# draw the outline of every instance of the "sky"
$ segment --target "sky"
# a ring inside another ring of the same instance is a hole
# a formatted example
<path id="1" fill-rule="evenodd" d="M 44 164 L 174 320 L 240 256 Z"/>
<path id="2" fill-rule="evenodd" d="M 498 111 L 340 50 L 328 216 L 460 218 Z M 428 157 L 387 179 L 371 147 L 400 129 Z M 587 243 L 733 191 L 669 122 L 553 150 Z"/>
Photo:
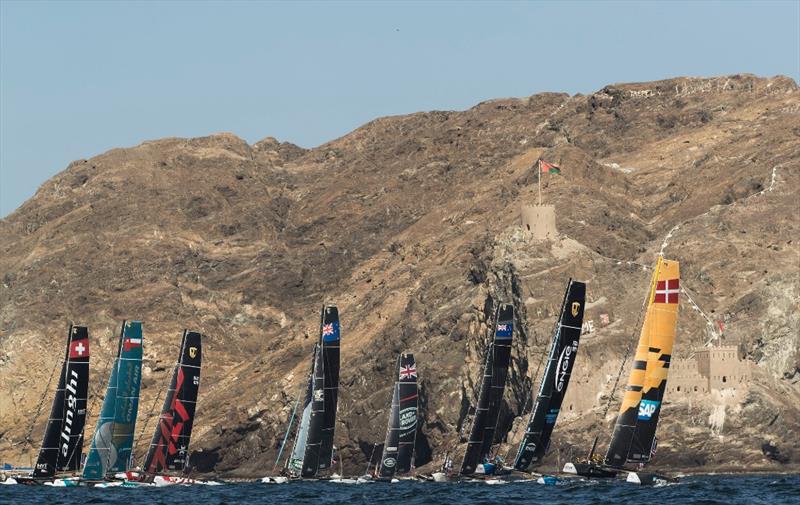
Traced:
<path id="1" fill-rule="evenodd" d="M 269 136 L 310 148 L 341 136 L 376 117 L 428 110 L 464 110 L 485 99 L 528 96 L 543 91 L 590 93 L 610 83 L 645 81 L 681 76 L 711 76 L 747 72 L 762 76 L 787 75 L 800 81 L 800 1 L 758 2 L 452 2 L 24 2 L 0 0 L 0 218 L 9 214 L 34 194 L 40 185 L 72 162 L 112 149 L 168 136 L 191 137 L 228 130 L 252 143 Z"/>

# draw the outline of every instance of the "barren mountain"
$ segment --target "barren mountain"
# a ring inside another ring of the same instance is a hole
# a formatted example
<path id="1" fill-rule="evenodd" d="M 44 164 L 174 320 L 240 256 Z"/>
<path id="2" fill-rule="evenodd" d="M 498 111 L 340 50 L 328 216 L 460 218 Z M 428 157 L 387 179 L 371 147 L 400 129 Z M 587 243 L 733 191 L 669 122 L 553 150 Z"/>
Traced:
<path id="1" fill-rule="evenodd" d="M 291 407 L 304 382 L 323 301 L 338 303 L 342 319 L 342 376 L 336 441 L 348 473 L 361 472 L 375 442 L 383 441 L 395 356 L 406 348 L 416 354 L 422 383 L 422 423 L 418 441 L 418 464 L 438 464 L 446 451 L 459 451 L 459 435 L 475 392 L 492 307 L 501 300 L 515 303 L 520 318 L 498 441 L 500 454 L 513 453 L 569 276 L 588 282 L 587 318 L 596 324 L 582 339 L 571 386 L 545 468 L 587 451 L 595 434 L 605 450 L 622 390 L 610 398 L 625 352 L 634 341 L 652 266 L 659 251 L 681 262 L 683 287 L 674 360 L 689 360 L 704 343 L 735 345 L 753 368 L 752 380 L 735 391 L 715 390 L 703 395 L 667 394 L 653 467 L 681 471 L 798 469 L 800 460 L 800 93 L 794 80 L 737 75 L 608 86 L 588 96 L 551 93 L 485 102 L 465 111 L 437 111 L 377 119 L 343 137 L 309 150 L 268 138 L 251 145 L 231 134 L 151 141 L 72 163 L 0 224 L 0 460 L 27 465 L 36 454 L 51 400 L 53 371 L 61 357 L 67 321 L 89 325 L 92 350 L 89 439 L 100 405 L 121 319 L 144 320 L 145 358 L 137 456 L 146 449 L 184 326 L 205 332 L 204 368 L 192 446 L 197 470 L 232 475 L 262 475 L 272 468 Z M 539 158 L 561 165 L 561 175 L 545 174 L 541 182 L 544 202 L 555 206 L 558 238 L 537 242 L 520 225 L 519 208 L 536 201 L 537 178 L 532 166 Z"/>

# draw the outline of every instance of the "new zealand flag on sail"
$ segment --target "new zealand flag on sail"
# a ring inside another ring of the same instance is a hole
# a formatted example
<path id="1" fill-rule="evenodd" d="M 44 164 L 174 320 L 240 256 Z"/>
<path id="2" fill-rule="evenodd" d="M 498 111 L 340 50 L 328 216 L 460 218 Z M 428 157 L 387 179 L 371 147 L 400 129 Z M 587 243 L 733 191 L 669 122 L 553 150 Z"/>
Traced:
<path id="1" fill-rule="evenodd" d="M 339 323 L 338 319 L 328 323 L 324 323 L 322 327 L 322 336 L 323 342 L 334 342 L 340 340 L 339 331 Z"/>
<path id="2" fill-rule="evenodd" d="M 513 333 L 513 323 L 509 321 L 505 322 L 501 322 L 497 324 L 496 333 L 496 338 L 511 338 Z"/>

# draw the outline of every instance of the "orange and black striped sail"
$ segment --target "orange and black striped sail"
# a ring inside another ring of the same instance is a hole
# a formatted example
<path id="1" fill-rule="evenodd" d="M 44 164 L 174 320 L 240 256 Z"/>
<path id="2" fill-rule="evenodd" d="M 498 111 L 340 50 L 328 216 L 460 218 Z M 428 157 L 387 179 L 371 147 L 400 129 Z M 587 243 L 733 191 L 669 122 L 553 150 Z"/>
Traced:
<path id="1" fill-rule="evenodd" d="M 627 462 L 643 463 L 649 461 L 655 449 L 655 434 L 663 399 L 676 331 L 679 291 L 679 262 L 659 257 L 651 283 L 646 313 L 628 383 L 605 460 L 606 465 L 620 468 Z"/>

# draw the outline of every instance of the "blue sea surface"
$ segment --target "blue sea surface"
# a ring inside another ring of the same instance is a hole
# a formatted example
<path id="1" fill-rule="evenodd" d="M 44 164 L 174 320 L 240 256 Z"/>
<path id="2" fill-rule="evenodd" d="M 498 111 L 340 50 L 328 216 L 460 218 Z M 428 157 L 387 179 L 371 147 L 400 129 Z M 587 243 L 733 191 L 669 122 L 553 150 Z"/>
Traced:
<path id="1" fill-rule="evenodd" d="M 696 504 L 715 505 L 741 504 L 800 505 L 800 475 L 726 475 L 722 476 L 693 476 L 683 478 L 677 483 L 653 487 L 641 486 L 620 481 L 564 481 L 556 485 L 543 485 L 532 482 L 522 482 L 499 485 L 488 485 L 484 483 L 438 483 L 418 482 L 347 484 L 327 482 L 293 482 L 285 484 L 239 483 L 216 486 L 185 486 L 130 488 L 58 488 L 34 486 L 0 486 L 0 504 L 122 504 L 126 505 L 157 504 L 192 504 L 215 505 L 249 503 L 291 505 L 296 504 L 432 504 L 545 504 L 549 505 L 618 504 Z"/>

